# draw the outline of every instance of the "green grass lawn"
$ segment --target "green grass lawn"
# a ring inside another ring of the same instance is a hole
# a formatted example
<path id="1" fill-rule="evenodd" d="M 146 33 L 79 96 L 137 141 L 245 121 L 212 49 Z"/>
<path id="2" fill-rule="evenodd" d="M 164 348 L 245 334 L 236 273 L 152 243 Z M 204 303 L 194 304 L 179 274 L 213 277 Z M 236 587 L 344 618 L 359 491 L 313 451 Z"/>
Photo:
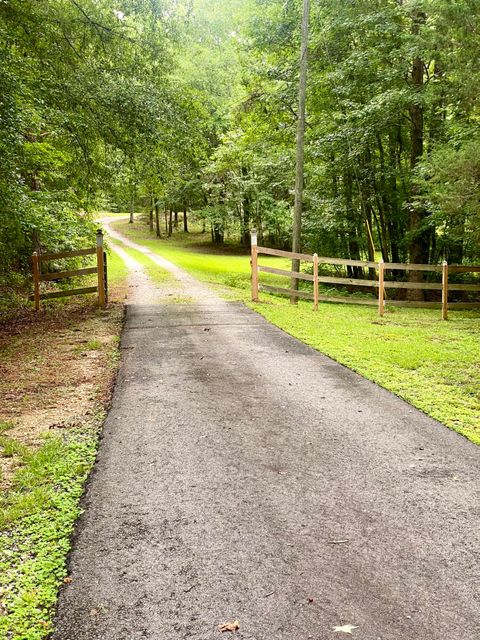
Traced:
<path id="1" fill-rule="evenodd" d="M 123 283 L 126 279 L 128 275 L 128 268 L 125 264 L 123 260 L 113 251 L 108 251 L 107 256 L 108 280 L 110 285 L 117 286 Z"/>
<path id="2" fill-rule="evenodd" d="M 242 300 L 271 322 L 306 343 L 398 395 L 431 416 L 480 445 L 480 313 L 476 311 L 451 311 L 447 322 L 440 320 L 440 310 L 420 309 L 388 308 L 384 319 L 379 319 L 376 308 L 357 305 L 321 303 L 318 312 L 313 312 L 311 303 L 300 301 L 297 306 L 290 305 L 288 299 L 262 294 L 260 304 L 250 302 L 250 275 L 249 254 L 236 252 L 232 246 L 220 251 L 207 244 L 208 235 L 178 233 L 169 239 L 155 239 L 144 224 L 138 222 L 133 225 L 118 220 L 113 226 L 132 239 L 187 270 L 201 280 L 227 288 L 229 298 Z M 261 257 L 261 263 L 287 267 L 288 262 L 280 259 Z M 289 282 L 275 276 L 271 281 Z"/>

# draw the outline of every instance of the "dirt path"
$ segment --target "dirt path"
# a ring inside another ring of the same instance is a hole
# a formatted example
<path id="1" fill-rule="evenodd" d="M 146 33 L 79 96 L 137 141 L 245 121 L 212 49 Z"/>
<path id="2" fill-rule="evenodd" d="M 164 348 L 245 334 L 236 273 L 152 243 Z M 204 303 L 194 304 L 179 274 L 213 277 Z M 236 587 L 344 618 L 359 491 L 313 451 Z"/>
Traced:
<path id="1" fill-rule="evenodd" d="M 212 296 L 209 304 L 159 305 L 130 304 L 122 342 L 123 361 L 95 470 L 91 479 L 71 558 L 71 581 L 62 591 L 54 640 L 135 640 L 214 639 L 222 637 L 218 624 L 238 619 L 241 627 L 234 637 L 246 640 L 332 640 L 350 635 L 359 640 L 478 640 L 480 634 L 478 578 L 480 565 L 479 449 L 391 394 L 295 340 L 240 304 L 219 302 Z M 200 285 L 175 267 L 175 272 L 193 296 Z"/>
<path id="2" fill-rule="evenodd" d="M 170 261 L 154 253 L 144 246 L 134 242 L 122 235 L 111 227 L 111 222 L 119 219 L 118 217 L 112 218 L 102 218 L 103 225 L 108 235 L 125 246 L 138 251 L 149 257 L 152 262 L 164 270 L 168 271 L 175 279 L 175 289 L 182 298 L 192 301 L 206 301 L 222 304 L 222 300 L 215 295 L 211 290 Z M 141 277 L 137 280 L 135 274 L 143 274 L 146 278 L 142 266 L 117 245 L 112 243 L 113 250 L 117 252 L 131 270 L 130 279 L 131 286 L 139 289 L 138 294 L 132 299 L 132 303 L 142 303 L 146 304 L 150 303 L 148 289 L 152 289 L 153 282 L 147 285 L 147 291 L 144 287 L 145 279 Z M 132 270 L 134 271 L 132 279 Z"/>
<path id="3" fill-rule="evenodd" d="M 126 298 L 126 304 L 156 304 L 160 302 L 161 294 L 159 290 L 148 276 L 140 263 L 129 255 L 126 251 L 117 245 L 112 243 L 111 246 L 112 250 L 119 255 L 129 270 L 128 281 L 128 286 Z"/>

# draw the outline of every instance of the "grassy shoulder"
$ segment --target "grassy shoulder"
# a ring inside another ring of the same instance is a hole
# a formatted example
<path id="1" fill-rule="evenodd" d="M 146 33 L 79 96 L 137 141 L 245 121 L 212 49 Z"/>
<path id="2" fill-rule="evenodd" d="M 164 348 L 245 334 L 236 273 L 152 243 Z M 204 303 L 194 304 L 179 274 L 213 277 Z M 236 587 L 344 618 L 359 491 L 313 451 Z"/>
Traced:
<path id="1" fill-rule="evenodd" d="M 117 302 L 122 300 L 124 297 L 124 291 L 127 285 L 128 269 L 123 260 L 113 251 L 109 250 L 107 253 L 107 259 L 108 279 L 109 297 L 110 299 Z"/>
<path id="2" fill-rule="evenodd" d="M 80 500 L 87 477 L 95 459 L 99 434 L 109 400 L 119 356 L 119 339 L 123 318 L 123 306 L 114 302 L 105 309 L 99 309 L 91 296 L 48 302 L 37 316 L 30 310 L 4 326 L 0 331 L 0 485 L 2 490 L 0 507 L 0 637 L 12 640 L 40 640 L 49 636 L 53 630 L 52 620 L 59 587 L 68 578 L 66 561 L 75 522 L 80 512 Z M 111 299 L 117 297 L 125 285 L 126 271 L 121 261 L 113 254 L 109 262 Z"/>
<path id="3" fill-rule="evenodd" d="M 228 298 L 242 300 L 268 320 L 302 341 L 398 395 L 429 415 L 480 445 L 480 313 L 476 311 L 450 311 L 449 322 L 441 322 L 438 310 L 388 308 L 384 318 L 380 320 L 374 307 L 323 303 L 317 312 L 313 312 L 311 303 L 301 301 L 294 307 L 284 298 L 261 294 L 261 303 L 255 304 L 250 301 L 250 274 L 249 255 L 230 248 L 219 250 L 207 243 L 208 235 L 178 233 L 168 239 L 155 239 L 142 222 L 130 225 L 121 220 L 114 223 L 115 228 L 132 239 L 187 270 L 201 280 L 226 289 Z M 262 255 L 262 264 L 281 265 L 281 261 L 265 259 Z"/>
<path id="4" fill-rule="evenodd" d="M 15 640 L 40 640 L 47 637 L 53 631 L 52 620 L 59 587 L 67 578 L 66 560 L 75 521 L 80 513 L 79 502 L 87 476 L 94 462 L 99 429 L 103 416 L 100 412 L 94 421 L 87 423 L 63 436 L 49 436 L 38 450 L 25 452 L 21 458 L 21 467 L 14 476 L 9 492 L 2 500 L 0 511 L 0 525 L 3 530 L 0 539 L 0 585 L 2 606 L 0 612 L 0 637 Z"/>
<path id="5" fill-rule="evenodd" d="M 449 322 L 441 322 L 438 312 L 426 309 L 389 309 L 383 319 L 378 318 L 374 309 L 360 306 L 325 303 L 320 305 L 318 312 L 312 312 L 312 306 L 302 301 L 294 308 L 284 299 L 249 305 L 271 322 L 302 341 L 398 395 L 427 414 L 480 445 L 480 341 L 479 337 L 480 315 L 472 312 L 452 313 Z"/>

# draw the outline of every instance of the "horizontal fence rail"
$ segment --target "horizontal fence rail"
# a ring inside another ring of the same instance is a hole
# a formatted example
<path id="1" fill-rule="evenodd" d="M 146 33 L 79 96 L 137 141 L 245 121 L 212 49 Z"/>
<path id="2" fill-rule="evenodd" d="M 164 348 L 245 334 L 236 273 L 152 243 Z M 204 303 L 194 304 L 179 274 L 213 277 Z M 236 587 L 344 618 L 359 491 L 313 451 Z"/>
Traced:
<path id="1" fill-rule="evenodd" d="M 101 306 L 105 306 L 107 287 L 107 267 L 103 244 L 103 231 L 98 229 L 96 247 L 84 249 L 54 253 L 40 254 L 36 252 L 32 255 L 34 293 L 29 298 L 34 301 L 36 311 L 40 310 L 40 300 L 68 297 L 93 293 L 98 293 L 98 301 Z M 41 262 L 87 256 L 96 255 L 96 266 L 78 269 L 55 272 L 41 273 Z M 46 282 L 57 281 L 68 278 L 84 276 L 97 273 L 97 285 L 93 286 L 66 290 L 40 292 L 40 282 Z"/>
<path id="2" fill-rule="evenodd" d="M 74 257 L 78 257 L 96 254 L 96 248 L 89 248 L 87 249 L 75 250 L 63 252 L 46 254 L 37 254 L 39 261 L 48 261 L 57 259 L 61 259 Z"/>
<path id="3" fill-rule="evenodd" d="M 331 302 L 377 306 L 380 316 L 384 315 L 385 305 L 401 307 L 434 308 L 441 309 L 443 319 L 448 319 L 448 309 L 471 309 L 480 308 L 480 302 L 449 302 L 449 292 L 480 292 L 480 284 L 449 283 L 449 274 L 480 273 L 480 265 L 448 265 L 447 261 L 440 265 L 404 263 L 386 263 L 382 260 L 377 262 L 327 257 L 298 253 L 258 246 L 256 230 L 251 231 L 251 266 L 252 300 L 258 302 L 259 291 L 290 296 L 293 300 L 300 298 L 314 301 L 314 309 L 318 308 L 318 302 Z M 359 298 L 351 296 L 331 296 L 319 294 L 319 284 L 328 284 L 378 289 L 377 299 Z M 318 269 L 319 265 L 325 265 L 368 268 L 376 270 L 377 280 L 351 277 L 319 275 Z M 257 264 L 260 254 L 313 263 L 313 274 L 267 266 Z M 416 300 L 386 300 L 385 289 L 433 291 L 441 291 L 441 302 Z M 259 272 L 287 277 L 293 281 L 300 280 L 313 282 L 313 292 L 284 287 L 269 285 L 259 282 Z M 396 272 L 394 271 L 415 272 L 428 272 L 441 274 L 443 282 L 404 281 L 385 279 L 385 272 Z"/>
<path id="4" fill-rule="evenodd" d="M 60 272 L 56 272 L 44 274 L 40 274 L 39 279 L 41 281 L 48 281 L 57 280 L 85 275 L 95 273 L 97 272 L 97 267 L 90 267 L 92 268 L 87 268 L 75 270 Z"/>
<path id="5" fill-rule="evenodd" d="M 68 297 L 72 296 L 98 292 L 98 287 L 96 286 L 90 287 L 80 288 L 69 290 L 63 290 L 55 291 L 44 293 L 39 296 L 41 300 L 56 298 Z"/>

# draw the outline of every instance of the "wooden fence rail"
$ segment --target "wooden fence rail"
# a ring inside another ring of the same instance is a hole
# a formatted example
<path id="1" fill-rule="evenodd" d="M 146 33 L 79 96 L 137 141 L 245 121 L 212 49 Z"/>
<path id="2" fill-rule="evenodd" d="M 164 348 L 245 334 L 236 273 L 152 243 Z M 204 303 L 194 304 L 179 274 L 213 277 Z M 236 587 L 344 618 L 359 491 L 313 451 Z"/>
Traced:
<path id="1" fill-rule="evenodd" d="M 97 293 L 100 306 L 105 306 L 107 299 L 107 271 L 106 256 L 103 245 L 103 231 L 98 229 L 96 239 L 96 247 L 86 249 L 44 254 L 33 253 L 32 257 L 34 292 L 29 298 L 34 301 L 36 312 L 40 309 L 41 300 L 93 293 Z M 56 272 L 41 273 L 41 263 L 46 261 L 85 256 L 96 255 L 96 266 L 79 269 Z M 52 291 L 40 294 L 40 283 L 97 273 L 97 285 L 95 286 L 66 290 Z"/>
<path id="2" fill-rule="evenodd" d="M 480 273 L 480 266 L 450 265 L 446 262 L 441 265 L 413 264 L 409 263 L 386 263 L 382 260 L 377 262 L 325 257 L 291 252 L 258 246 L 256 229 L 251 231 L 252 301 L 259 302 L 259 291 L 277 294 L 287 295 L 293 298 L 309 299 L 314 301 L 314 310 L 318 309 L 319 301 L 377 306 L 379 315 L 384 316 L 385 304 L 402 307 L 433 308 L 441 308 L 443 320 L 448 319 L 448 309 L 467 309 L 480 308 L 480 302 L 449 302 L 449 293 L 465 291 L 472 292 L 480 292 L 480 284 L 458 284 L 449 282 L 449 275 L 461 273 Z M 377 300 L 344 296 L 333 296 L 319 295 L 319 283 L 330 284 L 349 285 L 379 289 Z M 319 264 L 339 266 L 350 266 L 374 269 L 378 272 L 377 280 L 348 277 L 319 275 L 318 270 Z M 298 260 L 313 263 L 313 274 L 259 265 L 258 260 L 260 254 Z M 385 289 L 427 290 L 441 291 L 441 302 L 398 300 L 386 300 Z M 306 291 L 263 284 L 259 282 L 259 272 L 313 282 L 313 293 Z M 411 282 L 390 280 L 385 278 L 386 271 L 415 271 L 439 273 L 442 277 L 442 282 Z"/>

